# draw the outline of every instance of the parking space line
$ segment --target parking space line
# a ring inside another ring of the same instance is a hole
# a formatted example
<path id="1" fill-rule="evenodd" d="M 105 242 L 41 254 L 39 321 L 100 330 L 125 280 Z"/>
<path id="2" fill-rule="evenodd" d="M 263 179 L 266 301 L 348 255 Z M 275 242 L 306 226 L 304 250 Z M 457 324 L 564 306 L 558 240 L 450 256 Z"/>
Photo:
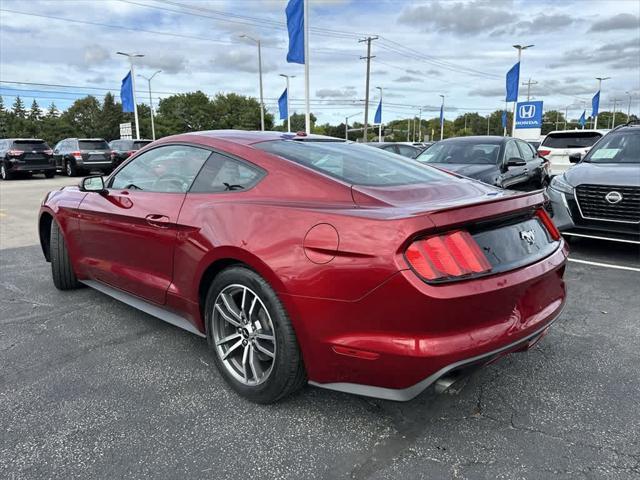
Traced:
<path id="1" fill-rule="evenodd" d="M 584 260 L 579 259 L 569 258 L 568 261 L 578 263 L 609 268 L 616 269 L 632 271 L 640 272 L 640 268 L 618 265 L 611 264 Z"/>

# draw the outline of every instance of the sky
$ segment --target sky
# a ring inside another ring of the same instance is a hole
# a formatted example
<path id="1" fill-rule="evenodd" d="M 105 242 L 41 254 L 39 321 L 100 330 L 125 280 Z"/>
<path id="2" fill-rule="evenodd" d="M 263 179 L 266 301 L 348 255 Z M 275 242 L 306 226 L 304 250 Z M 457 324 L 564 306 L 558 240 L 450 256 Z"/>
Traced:
<path id="1" fill-rule="evenodd" d="M 380 37 L 372 42 L 370 121 L 383 88 L 383 122 L 420 114 L 425 118 L 437 117 L 442 94 L 445 98 L 445 117 L 452 119 L 464 113 L 476 111 L 483 115 L 504 107 L 505 74 L 518 59 L 513 44 L 536 45 L 522 52 L 521 82 L 531 79 L 531 99 L 545 101 L 545 109 L 568 109 L 570 118 L 577 118 L 589 105 L 598 85 L 595 77 L 612 77 L 603 83 L 600 110 L 611 109 L 617 99 L 617 109 L 626 112 L 631 93 L 631 112 L 640 113 L 640 3 L 636 0 L 527 1 L 515 0 L 453 0 L 413 1 L 389 0 L 309 0 L 309 56 L 311 109 L 321 122 L 340 124 L 347 115 L 362 122 L 365 96 L 366 44 L 359 41 L 368 36 Z M 277 117 L 277 100 L 286 82 L 279 74 L 294 75 L 290 88 L 291 110 L 303 113 L 304 85 L 303 65 L 286 63 L 287 37 L 285 22 L 285 0 L 0 0 L 0 94 L 9 105 L 19 93 L 29 106 L 34 97 L 43 108 L 53 101 L 61 110 L 88 93 L 101 97 L 109 90 L 118 95 L 120 83 L 128 70 L 128 59 L 115 53 L 121 51 L 145 54 L 136 61 L 136 73 L 148 76 L 161 69 L 152 82 L 153 103 L 171 94 L 199 90 L 209 95 L 233 92 L 258 98 L 258 64 L 256 43 L 239 37 L 243 34 L 261 40 L 265 105 Z M 138 101 L 148 103 L 148 83 L 138 77 L 136 88 Z M 527 86 L 520 86 L 520 100 L 526 97 Z"/>

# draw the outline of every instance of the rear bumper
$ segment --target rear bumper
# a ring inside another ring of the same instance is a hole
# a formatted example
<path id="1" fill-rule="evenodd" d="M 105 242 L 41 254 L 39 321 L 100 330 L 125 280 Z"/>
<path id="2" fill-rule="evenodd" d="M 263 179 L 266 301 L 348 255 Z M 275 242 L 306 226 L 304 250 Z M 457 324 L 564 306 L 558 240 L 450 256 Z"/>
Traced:
<path id="1" fill-rule="evenodd" d="M 327 389 L 370 397 L 402 402 L 411 400 L 440 379 L 455 372 L 471 368 L 484 366 L 512 352 L 527 350 L 537 343 L 547 332 L 550 326 L 562 313 L 562 308 L 549 322 L 534 332 L 519 340 L 489 352 L 472 357 L 459 360 L 444 367 L 415 384 L 403 389 L 396 389 L 351 383 L 341 382 L 321 384 L 310 380 L 309 384 Z"/>
<path id="2" fill-rule="evenodd" d="M 394 400 L 409 400 L 447 373 L 471 364 L 483 364 L 512 351 L 522 349 L 542 335 L 561 312 L 566 296 L 563 274 L 567 251 L 562 241 L 560 247 L 548 257 L 534 264 L 510 272 L 448 285 L 426 285 L 410 271 L 399 272 L 364 297 L 354 302 L 283 296 L 283 300 L 291 312 L 302 349 L 309 379 L 311 384 L 331 389 Z"/>
<path id="3" fill-rule="evenodd" d="M 56 169 L 55 165 L 49 161 L 46 160 L 42 161 L 37 161 L 37 163 L 31 163 L 23 161 L 14 161 L 6 161 L 5 165 L 8 170 L 14 172 L 36 172 L 55 171 Z"/>

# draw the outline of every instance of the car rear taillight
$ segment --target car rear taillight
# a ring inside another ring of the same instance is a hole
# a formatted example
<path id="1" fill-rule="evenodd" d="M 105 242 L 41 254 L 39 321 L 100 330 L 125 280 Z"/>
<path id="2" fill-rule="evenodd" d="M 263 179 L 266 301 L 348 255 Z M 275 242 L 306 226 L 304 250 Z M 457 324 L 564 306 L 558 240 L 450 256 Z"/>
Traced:
<path id="1" fill-rule="evenodd" d="M 431 281 L 450 279 L 489 272 L 493 268 L 474 239 L 467 231 L 457 230 L 416 240 L 408 248 L 405 253 L 409 265 L 422 277 L 426 280 Z"/>
<path id="2" fill-rule="evenodd" d="M 551 152 L 550 150 L 543 149 L 539 149 L 538 151 L 538 155 L 542 157 L 544 157 L 548 156 Z"/>
<path id="3" fill-rule="evenodd" d="M 19 156 L 23 154 L 25 152 L 21 150 L 9 150 L 8 153 L 8 155 L 13 156 Z"/>
<path id="4" fill-rule="evenodd" d="M 548 214 L 544 209 L 539 209 L 536 211 L 536 215 L 548 232 L 554 241 L 560 240 L 561 236 L 559 231 Z"/>
<path id="5" fill-rule="evenodd" d="M 133 151 L 128 151 L 127 153 L 127 157 L 128 157 L 134 154 L 135 152 L 135 150 L 131 150 Z"/>
<path id="6" fill-rule="evenodd" d="M 71 152 L 71 155 L 77 160 L 82 160 L 82 155 L 80 151 L 73 151 L 75 152 Z"/>

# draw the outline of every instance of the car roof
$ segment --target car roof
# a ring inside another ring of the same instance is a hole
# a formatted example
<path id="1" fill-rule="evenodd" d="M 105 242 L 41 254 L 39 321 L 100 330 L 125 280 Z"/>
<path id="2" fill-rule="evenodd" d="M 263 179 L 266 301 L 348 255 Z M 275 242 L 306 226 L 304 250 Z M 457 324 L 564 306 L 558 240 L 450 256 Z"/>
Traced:
<path id="1" fill-rule="evenodd" d="M 39 138 L 8 138 L 6 139 L 1 139 L 1 140 L 20 141 L 27 141 L 40 142 L 44 142 L 44 140 Z"/>
<path id="2" fill-rule="evenodd" d="M 556 134 L 570 134 L 578 132 L 581 133 L 599 133 L 603 135 L 609 132 L 611 130 L 605 129 L 573 129 L 569 130 L 562 130 L 552 131 L 547 134 L 547 135 Z"/>
<path id="3" fill-rule="evenodd" d="M 322 135 L 312 134 L 308 135 L 303 132 L 292 133 L 273 131 L 256 131 L 234 130 L 211 130 L 209 131 L 190 132 L 185 134 L 195 136 L 208 137 L 245 145 L 250 145 L 266 141 L 281 140 L 316 141 L 326 141 L 345 142 L 344 139 Z"/>
<path id="4" fill-rule="evenodd" d="M 492 143 L 500 143 L 512 137 L 494 136 L 486 136 L 478 135 L 480 136 L 475 136 L 453 137 L 444 139 L 440 142 L 446 142 L 454 140 L 456 141 L 475 142 L 486 142 L 488 141 Z"/>

